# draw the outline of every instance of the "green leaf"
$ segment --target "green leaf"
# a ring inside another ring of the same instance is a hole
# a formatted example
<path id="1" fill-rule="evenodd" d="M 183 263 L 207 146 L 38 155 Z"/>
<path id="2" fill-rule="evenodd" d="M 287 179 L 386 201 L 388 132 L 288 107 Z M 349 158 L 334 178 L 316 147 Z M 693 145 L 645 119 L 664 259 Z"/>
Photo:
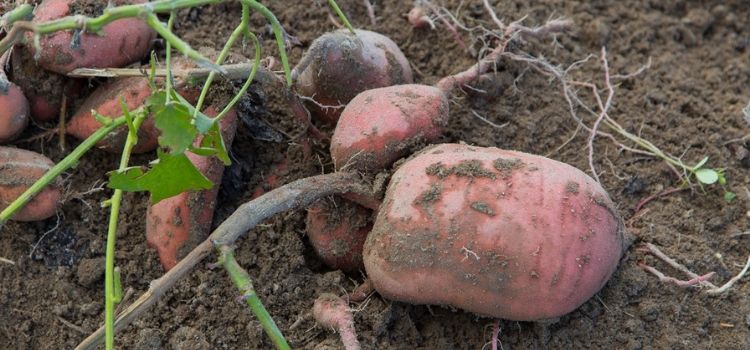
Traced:
<path id="1" fill-rule="evenodd" d="M 213 118 L 207 116 L 203 113 L 195 110 L 195 109 L 185 98 L 180 95 L 175 91 L 173 91 L 173 95 L 174 100 L 179 101 L 182 105 L 186 107 L 191 115 L 195 115 L 193 122 L 199 133 L 203 134 L 207 132 L 216 122 Z"/>
<path id="2" fill-rule="evenodd" d="M 699 181 L 704 184 L 710 185 L 716 183 L 719 179 L 719 173 L 713 169 L 706 169 L 702 168 L 695 171 L 695 175 L 698 180 Z"/>
<path id="3" fill-rule="evenodd" d="M 177 103 L 171 103 L 156 111 L 154 115 L 155 121 L 155 126 L 159 129 L 161 133 L 158 139 L 161 146 L 169 148 L 171 153 L 175 154 L 182 153 L 190 147 L 198 133 L 196 127 L 191 123 L 192 117 L 186 107 Z"/>
<path id="4" fill-rule="evenodd" d="M 227 166 L 231 165 L 231 161 L 228 154 L 218 122 L 215 122 L 211 128 L 204 136 L 199 147 L 203 149 L 208 148 L 216 150 L 216 157 L 220 159 Z"/>
<path id="5" fill-rule="evenodd" d="M 738 196 L 734 193 L 729 191 L 725 191 L 724 196 L 724 200 L 727 202 L 731 202 Z"/>
<path id="6" fill-rule="evenodd" d="M 706 156 L 694 166 L 693 165 L 693 170 L 697 170 L 701 168 L 702 166 L 706 164 L 710 157 Z"/>
<path id="7" fill-rule="evenodd" d="M 125 191 L 149 191 L 152 204 L 189 190 L 199 190 L 210 189 L 213 185 L 194 165 L 184 153 L 174 155 L 167 153 L 159 152 L 159 160 L 147 171 L 139 167 L 127 168 L 121 171 L 111 172 L 108 187 Z"/>
<path id="8" fill-rule="evenodd" d="M 162 108 L 166 105 L 166 93 L 162 90 L 158 90 L 160 91 L 153 92 L 147 99 L 145 104 L 150 110 L 155 111 Z"/>

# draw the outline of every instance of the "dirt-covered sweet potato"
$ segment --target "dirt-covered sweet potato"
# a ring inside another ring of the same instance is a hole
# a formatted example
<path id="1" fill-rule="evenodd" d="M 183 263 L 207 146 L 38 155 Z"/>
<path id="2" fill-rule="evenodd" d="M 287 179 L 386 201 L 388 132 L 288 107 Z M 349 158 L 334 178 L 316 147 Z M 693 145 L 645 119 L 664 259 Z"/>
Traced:
<path id="1" fill-rule="evenodd" d="M 20 149 L 0 146 L 0 210 L 4 209 L 9 205 L 49 170 L 55 165 L 51 160 L 38 153 Z M 23 221 L 39 221 L 53 216 L 58 208 L 61 196 L 61 188 L 58 182 L 53 182 L 34 197 L 19 211 L 10 220 Z"/>
<path id="2" fill-rule="evenodd" d="M 447 305 L 484 315 L 512 320 L 527 321 L 558 317 L 575 309 L 601 289 L 615 270 L 623 251 L 623 229 L 622 222 L 606 192 L 593 179 L 574 167 L 543 157 L 517 152 L 453 144 L 445 144 L 427 149 L 405 162 L 393 175 L 383 205 L 365 245 L 364 260 L 367 273 L 377 291 L 386 298 L 410 303 Z"/>
<path id="3" fill-rule="evenodd" d="M 35 121 L 46 122 L 57 119 L 60 114 L 63 96 L 76 97 L 84 88 L 86 81 L 67 78 L 66 76 L 51 72 L 41 68 L 34 60 L 32 55 L 25 47 L 17 45 L 13 48 L 10 73 L 14 82 L 21 88 L 28 100 L 30 109 L 30 115 Z M 68 101 L 73 101 L 72 97 Z"/>
<path id="4" fill-rule="evenodd" d="M 100 86 L 89 95 L 69 121 L 66 128 L 67 133 L 83 141 L 101 127 L 101 123 L 94 118 L 93 110 L 103 116 L 114 119 L 123 115 L 120 99 L 124 98 L 128 109 L 133 110 L 142 106 L 152 94 L 147 77 L 128 77 L 115 79 Z M 133 148 L 133 153 L 141 153 L 153 151 L 158 147 L 159 130 L 156 128 L 154 119 L 150 117 L 143 122 L 138 132 L 138 144 Z M 120 153 L 126 140 L 128 131 L 126 126 L 122 126 L 111 133 L 97 144 L 98 147 L 112 153 Z M 198 96 L 200 90 L 196 87 L 179 84 L 176 90 L 189 102 L 194 103 Z M 179 61 L 179 65 L 191 65 L 192 63 L 185 61 Z"/>
<path id="5" fill-rule="evenodd" d="M 367 235 L 372 227 L 370 210 L 364 208 L 350 201 L 334 197 L 334 199 L 324 199 L 309 208 L 307 212 L 307 234 L 313 247 L 318 255 L 329 267 L 349 272 L 363 270 L 362 255 L 362 248 Z"/>
<path id="6" fill-rule="evenodd" d="M 84 67 L 88 68 L 121 67 L 139 61 L 148 54 L 156 33 L 140 18 L 123 18 L 114 21 L 104 26 L 99 34 L 91 33 L 82 33 L 79 38 L 74 38 L 74 31 L 62 31 L 42 36 L 39 41 L 41 50 L 37 52 L 33 44 L 33 33 L 27 33 L 27 41 L 31 50 L 35 52 L 35 57 L 40 66 L 57 73 L 65 74 L 75 69 Z M 76 14 L 83 14 L 91 16 L 99 15 L 104 8 L 108 5 L 107 1 L 73 0 L 44 0 L 35 10 L 33 22 L 37 23 L 46 22 Z M 137 4 L 146 2 L 146 0 L 115 0 L 109 2 L 115 5 Z"/>
<path id="7" fill-rule="evenodd" d="M 224 169 L 224 163 L 216 157 L 205 157 L 188 152 L 187 156 L 193 163 L 214 185 L 211 189 L 200 191 L 189 191 L 163 200 L 149 207 L 147 218 L 147 229 L 146 234 L 149 245 L 157 250 L 162 265 L 167 271 L 173 267 L 198 244 L 204 240 L 209 234 L 214 214 L 216 199 Z M 236 111 L 232 110 L 224 116 L 220 123 L 222 134 L 227 147 L 231 146 L 237 126 L 237 116 Z M 216 108 L 210 107 L 204 112 L 209 116 L 214 117 L 217 113 Z M 194 144 L 199 145 L 202 138 L 198 137 Z"/>
<path id="8" fill-rule="evenodd" d="M 295 86 L 300 95 L 311 97 L 316 103 L 307 104 L 315 116 L 326 123 L 335 124 L 343 108 L 322 108 L 318 105 L 329 106 L 340 106 L 345 105 L 358 94 L 366 90 L 393 85 L 412 83 L 413 79 L 411 69 L 407 60 L 396 44 L 387 37 L 374 32 L 363 30 L 356 30 L 356 36 L 345 29 L 323 34 L 312 43 L 306 55 L 295 70 L 299 70 L 300 75 Z"/>
<path id="9" fill-rule="evenodd" d="M 28 124 L 29 118 L 29 107 L 28 102 L 20 88 L 11 82 L 5 80 L 4 74 L 0 73 L 0 144 L 14 140 L 25 128 Z"/>
<path id="10" fill-rule="evenodd" d="M 347 106 L 343 112 L 332 137 L 330 149 L 336 169 L 353 169 L 376 172 L 389 166 L 395 161 L 428 143 L 436 141 L 442 134 L 448 122 L 449 111 L 447 94 L 435 87 L 425 85 L 407 84 L 368 90 L 356 96 Z"/>
<path id="11" fill-rule="evenodd" d="M 390 166 L 397 160 L 415 150 L 420 149 L 423 143 L 431 143 L 438 140 L 448 122 L 449 114 L 448 107 L 450 94 L 454 89 L 474 82 L 493 67 L 503 51 L 504 47 L 500 45 L 474 65 L 460 72 L 444 77 L 433 86 L 413 84 L 396 85 L 364 91 L 355 97 L 347 104 L 338 121 L 331 140 L 331 154 L 337 169 L 353 169 L 371 173 L 380 171 Z"/>
<path id="12" fill-rule="evenodd" d="M 120 97 L 124 98 L 128 108 L 132 110 L 142 106 L 151 94 L 151 90 L 148 83 L 148 79 L 143 77 L 130 77 L 113 80 L 97 88 L 83 103 L 67 124 L 66 132 L 75 137 L 82 140 L 87 138 L 102 126 L 100 122 L 96 120 L 92 112 L 93 110 L 105 117 L 114 118 L 121 116 L 123 112 L 120 102 Z M 138 142 L 132 153 L 142 153 L 152 151 L 158 147 L 158 139 L 159 133 L 152 118 L 147 118 L 138 130 Z M 115 130 L 97 144 L 97 147 L 113 153 L 121 152 L 128 134 L 127 125 Z"/>

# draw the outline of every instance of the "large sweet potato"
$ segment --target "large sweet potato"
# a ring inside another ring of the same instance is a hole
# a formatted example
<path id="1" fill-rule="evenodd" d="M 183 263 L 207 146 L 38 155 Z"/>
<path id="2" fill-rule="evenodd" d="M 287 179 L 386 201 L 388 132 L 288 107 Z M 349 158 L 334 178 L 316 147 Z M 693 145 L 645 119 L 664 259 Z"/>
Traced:
<path id="1" fill-rule="evenodd" d="M 215 185 L 210 190 L 184 192 L 176 196 L 165 199 L 151 206 L 148 211 L 146 236 L 150 246 L 156 249 L 163 267 L 168 270 L 175 266 L 179 260 L 187 254 L 209 234 L 214 214 L 216 198 L 224 169 L 222 161 L 214 157 L 206 157 L 188 153 L 188 157 L 198 169 Z M 221 121 L 221 129 L 227 148 L 231 145 L 235 135 L 237 120 L 237 113 L 232 109 Z M 210 107 L 204 112 L 211 117 L 217 115 L 216 108 Z M 196 146 L 200 144 L 201 137 L 195 141 Z"/>
<path id="2" fill-rule="evenodd" d="M 142 107 L 152 93 L 147 77 L 126 77 L 112 80 L 97 88 L 83 103 L 67 124 L 66 132 L 75 137 L 82 140 L 87 138 L 103 125 L 96 119 L 91 111 L 95 111 L 101 115 L 113 119 L 123 115 L 120 99 L 124 98 L 128 109 L 133 110 Z M 156 127 L 154 118 L 150 117 L 143 122 L 138 132 L 138 144 L 133 148 L 133 153 L 142 153 L 152 151 L 158 147 L 158 141 L 159 131 Z M 122 126 L 111 133 L 97 144 L 98 147 L 112 153 L 117 153 L 121 152 L 127 137 L 128 130 L 126 126 Z M 197 87 L 184 84 L 181 81 L 175 89 L 189 102 L 194 103 L 200 91 Z M 188 61 L 176 60 L 176 64 L 180 67 L 188 67 L 194 64 Z"/>
<path id="3" fill-rule="evenodd" d="M 377 291 L 386 298 L 417 304 L 442 304 L 489 316 L 513 320 L 526 321 L 558 317 L 575 309 L 601 289 L 615 270 L 623 251 L 623 229 L 622 222 L 606 192 L 592 179 L 576 168 L 550 159 L 518 152 L 453 144 L 446 144 L 427 149 L 404 163 L 393 175 L 383 205 L 365 245 L 364 260 L 367 273 Z"/>
<path id="4" fill-rule="evenodd" d="M 120 98 L 124 98 L 128 108 L 132 110 L 138 108 L 147 100 L 151 93 L 147 78 L 141 77 L 130 77 L 113 80 L 99 87 L 88 97 L 67 124 L 66 132 L 75 137 L 82 140 L 87 138 L 103 125 L 96 120 L 92 112 L 94 110 L 103 116 L 115 119 L 123 114 Z M 155 125 L 153 118 L 147 118 L 138 130 L 138 144 L 133 148 L 133 153 L 140 153 L 152 151 L 158 147 L 158 140 L 159 132 Z M 121 153 L 128 133 L 127 125 L 115 130 L 97 144 L 98 147 L 113 153 Z"/>
<path id="5" fill-rule="evenodd" d="M 132 63 L 137 62 L 147 55 L 155 37 L 155 33 L 142 18 L 122 18 L 105 25 L 102 29 L 100 35 L 89 33 L 84 33 L 74 40 L 74 33 L 70 31 L 62 31 L 42 36 L 40 40 L 41 50 L 34 53 L 38 63 L 44 68 L 61 74 L 65 74 L 75 69 L 84 67 L 88 68 L 119 67 Z M 34 23 L 47 22 L 87 10 L 85 2 L 77 0 L 45 0 L 35 9 Z M 111 2 L 116 5 L 143 3 L 147 0 L 116 0 Z M 29 33 L 26 38 L 29 43 L 33 43 L 33 34 Z M 106 1 L 98 4 L 103 8 L 108 5 Z M 29 45 L 34 50 L 33 45 Z"/>
<path id="6" fill-rule="evenodd" d="M 50 169 L 54 164 L 51 160 L 37 153 L 20 149 L 0 146 L 0 210 L 4 209 L 15 200 Z M 36 221 L 45 219 L 54 215 L 59 205 L 61 194 L 61 187 L 56 180 L 39 193 L 27 203 L 25 207 L 16 213 L 11 219 L 18 221 Z"/>

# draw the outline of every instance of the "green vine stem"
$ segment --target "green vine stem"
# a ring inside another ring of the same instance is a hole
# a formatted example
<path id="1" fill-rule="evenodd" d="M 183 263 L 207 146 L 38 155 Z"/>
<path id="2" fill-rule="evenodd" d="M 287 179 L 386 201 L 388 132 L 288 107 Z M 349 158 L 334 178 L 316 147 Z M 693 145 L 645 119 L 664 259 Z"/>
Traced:
<path id="1" fill-rule="evenodd" d="M 242 13 L 240 23 L 234 30 L 228 39 L 223 48 L 220 52 L 215 62 L 215 65 L 219 66 L 223 64 L 231 49 L 239 37 L 249 30 L 247 30 L 249 19 L 249 8 L 247 4 L 243 3 L 242 6 Z M 216 74 L 215 72 L 211 72 L 206 79 L 195 107 L 196 112 L 202 110 L 202 108 L 211 85 L 214 79 Z"/>
<path id="2" fill-rule="evenodd" d="M 288 89 L 292 84 L 291 70 L 289 65 L 285 42 L 284 33 L 280 23 L 273 13 L 266 7 L 254 0 L 241 0 L 245 3 L 250 6 L 250 8 L 260 13 L 270 23 L 276 39 L 279 50 L 279 54 L 284 71 Z"/>
<path id="3" fill-rule="evenodd" d="M 107 24 L 118 19 L 137 17 L 145 18 L 149 25 L 160 34 L 166 34 L 165 40 L 170 41 L 175 48 L 184 54 L 201 62 L 213 65 L 210 61 L 191 48 L 186 43 L 170 32 L 165 31 L 164 25 L 157 21 L 153 22 L 156 13 L 169 13 L 176 10 L 224 2 L 228 0 L 164 0 L 138 4 L 106 8 L 101 16 L 91 18 L 79 15 L 66 17 L 43 23 L 34 23 L 27 21 L 16 21 L 8 31 L 7 35 L 0 42 L 0 54 L 5 52 L 18 41 L 23 32 L 34 32 L 36 37 L 42 35 L 64 30 L 76 29 L 85 30 L 92 33 L 98 33 Z"/>
<path id="4" fill-rule="evenodd" d="M 243 85 L 240 90 L 221 112 L 215 117 L 218 121 L 219 120 L 230 111 L 247 91 L 254 80 L 257 73 L 259 69 L 261 57 L 261 46 L 259 41 L 256 35 L 246 29 L 245 35 L 252 39 L 255 48 L 255 52 L 254 63 L 251 70 L 250 74 Z"/>
<path id="5" fill-rule="evenodd" d="M 334 11 L 344 24 L 344 25 L 352 34 L 356 35 L 355 30 L 346 17 L 343 12 L 337 4 L 335 0 L 328 0 L 329 5 Z"/>
<path id="6" fill-rule="evenodd" d="M 125 116 L 112 120 L 112 122 L 103 126 L 86 139 L 67 156 L 53 167 L 6 208 L 0 214 L 0 230 L 6 222 L 11 219 L 14 214 L 21 209 L 36 195 L 53 181 L 61 174 L 71 168 L 75 167 L 84 154 L 116 128 L 126 123 Z"/>
<path id="7" fill-rule="evenodd" d="M 166 102 L 169 103 L 172 97 L 173 84 L 172 63 L 171 57 L 172 47 L 171 42 L 167 40 L 165 50 L 165 69 L 167 73 L 165 85 L 166 97 Z M 167 24 L 167 30 L 171 32 L 176 14 L 173 10 L 170 14 Z M 151 76 L 153 80 L 153 71 Z M 153 67 L 152 71 L 156 69 Z M 213 69 L 212 72 L 213 75 Z"/>
<path id="8" fill-rule="evenodd" d="M 0 17 L 0 27 L 4 27 L 17 21 L 24 20 L 29 20 L 32 16 L 33 10 L 33 6 L 29 4 L 22 4 Z"/>
<path id="9" fill-rule="evenodd" d="M 110 215 L 107 236 L 106 250 L 105 275 L 105 346 L 107 350 L 114 350 L 114 333 L 115 307 L 121 294 L 121 290 L 117 290 L 116 286 L 120 284 L 119 279 L 116 279 L 114 263 L 115 255 L 117 225 L 119 217 L 120 206 L 123 194 L 122 190 L 116 189 L 109 202 L 110 206 Z M 134 120 L 124 106 L 124 114 L 123 118 L 128 122 L 128 135 L 123 150 L 118 170 L 124 170 L 128 165 L 132 149 L 138 142 L 137 131 L 142 123 L 148 115 L 147 111 L 142 111 L 137 114 Z"/>
<path id="10" fill-rule="evenodd" d="M 270 338 L 277 349 L 284 350 L 290 349 L 288 343 L 270 315 L 263 305 L 256 292 L 252 283 L 252 280 L 248 273 L 239 265 L 234 256 L 234 250 L 228 246 L 224 245 L 219 247 L 219 263 L 224 267 L 233 283 L 242 293 L 242 299 L 244 299 L 251 310 L 259 320 L 263 329 Z"/>

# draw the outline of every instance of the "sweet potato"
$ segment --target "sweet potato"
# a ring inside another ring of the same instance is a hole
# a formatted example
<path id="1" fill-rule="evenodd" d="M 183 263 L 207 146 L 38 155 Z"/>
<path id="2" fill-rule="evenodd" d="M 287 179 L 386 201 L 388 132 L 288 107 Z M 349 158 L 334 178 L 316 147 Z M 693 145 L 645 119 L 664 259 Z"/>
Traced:
<path id="1" fill-rule="evenodd" d="M 28 124 L 29 118 L 29 107 L 28 102 L 20 88 L 11 82 L 5 80 L 4 74 L 0 73 L 0 144 L 15 140 L 25 128 Z"/>
<path id="2" fill-rule="evenodd" d="M 155 33 L 141 18 L 124 18 L 113 21 L 102 28 L 100 35 L 89 33 L 84 33 L 74 40 L 74 35 L 72 31 L 62 31 L 43 36 L 40 40 L 41 50 L 37 52 L 33 45 L 28 45 L 34 53 L 39 65 L 51 71 L 64 74 L 81 67 L 93 68 L 112 67 L 121 67 L 138 61 L 147 55 L 155 38 Z M 36 8 L 33 22 L 37 23 L 50 21 L 78 13 L 92 12 L 87 15 L 96 15 L 106 6 L 108 2 L 88 2 L 81 0 L 45 0 Z M 143 3 L 147 0 L 116 0 L 111 2 L 115 5 Z M 33 44 L 33 33 L 27 33 L 27 41 Z M 97 4 L 100 8 L 89 9 L 89 4 Z"/>
<path id="3" fill-rule="evenodd" d="M 63 95 L 71 97 L 68 101 L 72 101 L 84 89 L 86 82 L 82 80 L 70 79 L 63 75 L 57 74 L 43 69 L 34 61 L 33 56 L 25 47 L 16 45 L 13 49 L 11 63 L 12 80 L 20 87 L 29 101 L 30 115 L 35 121 L 46 122 L 57 119 L 60 113 Z"/>
<path id="4" fill-rule="evenodd" d="M 367 273 L 377 291 L 386 298 L 410 303 L 447 305 L 483 315 L 519 321 L 527 321 L 558 317 L 575 309 L 601 289 L 615 270 L 623 251 L 623 223 L 606 192 L 592 179 L 576 168 L 547 158 L 518 152 L 453 144 L 444 144 L 423 151 L 404 163 L 393 175 L 383 205 L 364 247 L 364 262 Z"/>
<path id="5" fill-rule="evenodd" d="M 370 173 L 385 169 L 398 159 L 421 147 L 425 143 L 437 142 L 449 120 L 448 98 L 454 88 L 461 87 L 478 79 L 490 69 L 503 51 L 502 46 L 495 49 L 478 63 L 463 71 L 443 78 L 434 86 L 410 84 L 391 86 L 362 92 L 349 102 L 340 116 L 331 140 L 330 148 L 335 167 L 340 170 L 349 168 Z"/>
<path id="6" fill-rule="evenodd" d="M 313 308 L 313 316 L 317 322 L 323 326 L 331 328 L 339 333 L 345 350 L 358 350 L 361 348 L 358 341 L 354 325 L 354 320 L 350 309 L 345 301 L 341 298 L 335 295 L 328 293 L 323 293 L 315 300 Z"/>
<path id="7" fill-rule="evenodd" d="M 20 149 L 0 146 L 0 210 L 4 209 L 47 172 L 54 164 L 51 160 L 37 153 Z M 53 216 L 58 208 L 61 196 L 61 187 L 59 182 L 53 182 L 27 203 L 25 207 L 16 213 L 11 219 L 18 221 L 39 221 Z"/>
<path id="8" fill-rule="evenodd" d="M 168 270 L 175 266 L 179 260 L 205 239 L 210 230 L 213 218 L 216 198 L 224 169 L 222 161 L 214 157 L 203 157 L 188 152 L 188 157 L 193 163 L 214 185 L 212 189 L 201 191 L 189 191 L 163 200 L 151 206 L 148 211 L 146 236 L 150 246 L 156 249 L 163 267 Z M 237 125 L 237 116 L 236 111 L 232 110 L 221 121 L 221 128 L 227 148 L 233 141 Z M 214 116 L 218 113 L 213 107 L 209 107 L 205 112 L 208 116 Z M 200 143 L 201 138 L 195 141 L 196 146 Z"/>
<path id="9" fill-rule="evenodd" d="M 128 77 L 113 80 L 97 88 L 83 103 L 67 124 L 66 132 L 71 135 L 81 140 L 85 139 L 102 126 L 92 113 L 93 110 L 105 117 L 116 118 L 123 114 L 119 98 L 124 97 L 128 108 L 133 110 L 142 106 L 150 96 L 152 92 L 146 77 Z M 158 140 L 159 132 L 155 125 L 154 119 L 149 117 L 143 123 L 139 129 L 138 137 L 138 144 L 133 148 L 133 153 L 141 153 L 153 151 L 158 147 Z M 112 153 L 120 153 L 127 137 L 128 127 L 124 126 L 115 130 L 97 144 L 98 147 Z M 194 103 L 198 96 L 199 92 L 198 88 L 181 85 L 176 87 L 179 93 L 189 102 Z M 187 62 L 180 62 L 179 65 L 187 65 Z"/>
<path id="10" fill-rule="evenodd" d="M 92 113 L 93 110 L 105 117 L 116 118 L 123 114 L 120 102 L 121 96 L 125 99 L 127 107 L 132 110 L 138 108 L 147 100 L 151 93 L 147 78 L 141 77 L 129 77 L 111 81 L 99 87 L 88 97 L 69 121 L 66 128 L 67 133 L 81 140 L 85 139 L 102 126 Z M 138 144 L 133 148 L 133 153 L 142 153 L 152 151 L 158 147 L 158 139 L 159 133 L 152 118 L 147 118 L 140 127 L 138 133 Z M 97 144 L 97 147 L 113 153 L 121 152 L 128 133 L 127 127 L 123 126 L 115 130 Z"/>
<path id="11" fill-rule="evenodd" d="M 355 272 L 363 269 L 362 256 L 362 248 L 367 235 L 372 227 L 370 211 L 352 202 L 334 197 L 333 202 L 325 198 L 309 208 L 307 214 L 307 233 L 311 243 L 317 254 L 329 267 L 349 272 Z"/>
<path id="12" fill-rule="evenodd" d="M 359 94 L 349 103 L 343 112 L 332 137 L 330 150 L 336 169 L 340 170 L 349 168 L 369 172 L 376 172 L 389 166 L 395 161 L 428 143 L 433 142 L 441 136 L 448 122 L 449 111 L 447 95 L 441 90 L 432 86 L 409 84 L 369 90 Z"/>
<path id="13" fill-rule="evenodd" d="M 400 84 L 408 84 L 413 81 L 412 72 L 407 60 L 396 44 L 388 38 L 380 34 L 364 30 L 356 30 L 356 37 L 347 30 L 343 29 L 322 35 L 312 43 L 306 55 L 294 71 L 300 74 L 296 84 L 297 91 L 301 94 L 312 98 L 316 103 L 307 104 L 318 119 L 326 123 L 335 124 L 343 108 L 322 108 L 319 106 L 340 106 L 346 104 L 359 93 L 370 89 Z"/>

